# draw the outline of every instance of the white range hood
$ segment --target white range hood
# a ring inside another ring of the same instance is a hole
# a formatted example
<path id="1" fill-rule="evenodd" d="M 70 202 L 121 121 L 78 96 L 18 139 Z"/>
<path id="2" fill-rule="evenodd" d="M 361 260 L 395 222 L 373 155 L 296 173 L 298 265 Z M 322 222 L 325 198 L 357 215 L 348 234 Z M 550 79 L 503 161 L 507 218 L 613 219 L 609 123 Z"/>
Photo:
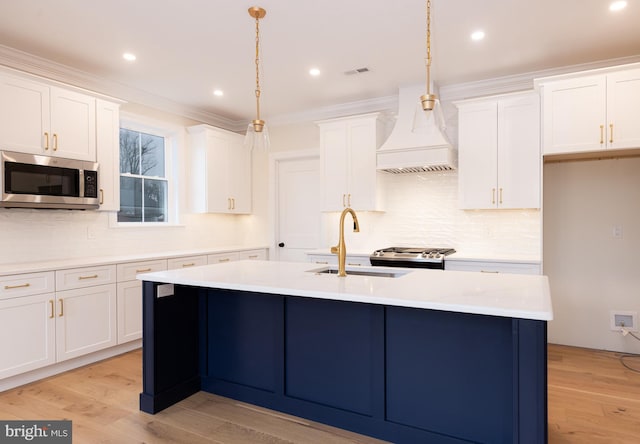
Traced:
<path id="1" fill-rule="evenodd" d="M 431 113 L 429 119 L 420 122 L 419 126 L 414 127 L 414 120 L 418 107 L 421 113 L 420 96 L 424 94 L 424 86 L 413 86 L 399 88 L 398 110 L 397 121 L 388 139 L 379 149 L 377 153 L 377 169 L 394 174 L 431 171 L 442 171 L 455 169 L 457 164 L 455 151 L 444 132 L 444 122 L 439 102 Z"/>

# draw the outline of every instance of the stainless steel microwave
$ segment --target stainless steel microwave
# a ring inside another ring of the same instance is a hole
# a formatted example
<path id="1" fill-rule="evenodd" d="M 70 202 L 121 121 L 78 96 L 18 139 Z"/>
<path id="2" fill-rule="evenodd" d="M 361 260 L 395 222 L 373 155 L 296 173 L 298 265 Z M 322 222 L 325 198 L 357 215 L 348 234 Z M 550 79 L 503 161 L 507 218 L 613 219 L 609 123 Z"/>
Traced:
<path id="1" fill-rule="evenodd" d="M 98 189 L 98 164 L 93 162 L 21 153 L 2 151 L 0 155 L 0 172 L 1 192 L 0 207 L 11 208 L 85 209 L 95 209 L 99 208 Z"/>

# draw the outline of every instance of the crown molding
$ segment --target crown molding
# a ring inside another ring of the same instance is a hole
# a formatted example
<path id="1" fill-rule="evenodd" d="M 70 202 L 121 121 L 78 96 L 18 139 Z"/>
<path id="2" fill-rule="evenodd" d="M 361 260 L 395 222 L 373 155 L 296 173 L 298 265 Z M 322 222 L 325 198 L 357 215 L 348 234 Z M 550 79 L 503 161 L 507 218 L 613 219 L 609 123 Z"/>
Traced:
<path id="1" fill-rule="evenodd" d="M 247 122 L 233 120 L 193 107 L 189 107 L 143 90 L 127 86 L 56 62 L 5 46 L 0 45 L 0 65 L 16 70 L 77 87 L 103 95 L 115 97 L 126 102 L 131 102 L 205 123 L 232 131 L 244 131 Z"/>
<path id="2" fill-rule="evenodd" d="M 439 89 L 441 101 L 455 101 L 484 96 L 502 94 L 534 89 L 534 80 L 541 78 L 592 70 L 640 62 L 640 55 L 627 57 L 547 69 L 520 74 L 464 83 L 442 86 Z"/>

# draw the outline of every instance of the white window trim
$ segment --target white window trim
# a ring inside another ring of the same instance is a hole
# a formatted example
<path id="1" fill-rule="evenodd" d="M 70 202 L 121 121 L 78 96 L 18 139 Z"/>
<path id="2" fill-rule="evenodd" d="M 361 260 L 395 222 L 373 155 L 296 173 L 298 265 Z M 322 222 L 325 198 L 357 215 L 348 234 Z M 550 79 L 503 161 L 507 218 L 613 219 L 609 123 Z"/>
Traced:
<path id="1" fill-rule="evenodd" d="M 167 207 L 168 221 L 164 222 L 118 222 L 117 217 L 117 211 L 110 214 L 109 222 L 110 228 L 150 228 L 183 227 L 179 219 L 180 214 L 177 182 L 180 160 L 178 154 L 185 149 L 180 149 L 184 144 L 184 128 L 138 115 L 120 112 L 120 128 L 165 137 L 165 170 L 167 183 Z M 121 177 L 119 161 L 118 163 L 118 181 Z"/>

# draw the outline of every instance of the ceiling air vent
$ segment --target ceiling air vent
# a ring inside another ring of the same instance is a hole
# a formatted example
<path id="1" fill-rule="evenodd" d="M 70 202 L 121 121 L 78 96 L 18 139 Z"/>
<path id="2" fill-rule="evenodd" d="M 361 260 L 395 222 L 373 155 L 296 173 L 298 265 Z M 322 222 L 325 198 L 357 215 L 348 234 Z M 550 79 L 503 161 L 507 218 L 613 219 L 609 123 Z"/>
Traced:
<path id="1" fill-rule="evenodd" d="M 363 68 L 358 68 L 346 71 L 345 72 L 344 74 L 349 76 L 350 75 L 358 74 L 362 74 L 366 73 L 370 71 L 369 68 L 365 67 L 361 67 Z"/>

